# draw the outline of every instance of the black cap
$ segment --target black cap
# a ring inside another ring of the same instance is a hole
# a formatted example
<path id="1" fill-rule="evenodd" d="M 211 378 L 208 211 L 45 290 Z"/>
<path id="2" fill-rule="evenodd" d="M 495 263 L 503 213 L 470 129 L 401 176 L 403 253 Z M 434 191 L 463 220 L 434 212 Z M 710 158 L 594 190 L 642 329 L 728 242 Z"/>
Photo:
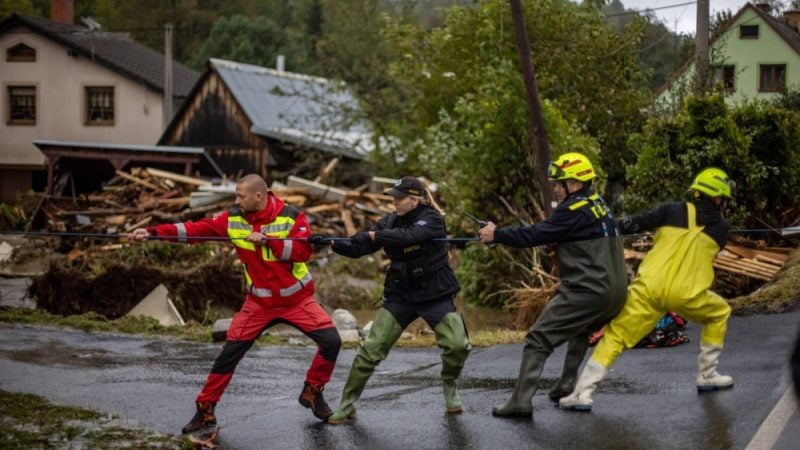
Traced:
<path id="1" fill-rule="evenodd" d="M 396 181 L 394 187 L 386 191 L 384 193 L 398 199 L 404 198 L 410 195 L 423 196 L 425 187 L 422 182 L 413 176 L 406 176 Z"/>

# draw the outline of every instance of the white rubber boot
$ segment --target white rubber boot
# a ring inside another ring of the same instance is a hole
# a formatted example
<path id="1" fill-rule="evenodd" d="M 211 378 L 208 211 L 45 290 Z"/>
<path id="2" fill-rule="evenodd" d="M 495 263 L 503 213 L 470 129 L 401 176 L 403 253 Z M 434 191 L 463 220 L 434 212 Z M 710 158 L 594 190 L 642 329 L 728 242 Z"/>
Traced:
<path id="1" fill-rule="evenodd" d="M 595 361 L 590 359 L 585 366 L 578 380 L 573 393 L 559 400 L 559 406 L 562 410 L 581 411 L 591 411 L 593 403 L 592 396 L 598 385 L 607 374 L 609 370 L 601 364 Z"/>
<path id="2" fill-rule="evenodd" d="M 701 351 L 698 360 L 698 371 L 696 381 L 698 392 L 704 392 L 729 388 L 733 387 L 733 379 L 731 376 L 721 375 L 716 371 L 722 349 L 722 346 L 715 346 L 700 344 Z"/>

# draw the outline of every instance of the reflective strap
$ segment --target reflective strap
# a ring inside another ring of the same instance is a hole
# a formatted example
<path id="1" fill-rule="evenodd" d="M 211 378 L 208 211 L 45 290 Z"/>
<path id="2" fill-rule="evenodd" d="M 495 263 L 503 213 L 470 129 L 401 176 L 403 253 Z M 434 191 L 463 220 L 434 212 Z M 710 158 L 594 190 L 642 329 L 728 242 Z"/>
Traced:
<path id="1" fill-rule="evenodd" d="M 265 288 L 257 288 L 250 284 L 247 287 L 247 291 L 252 295 L 256 297 L 265 298 L 272 298 L 272 290 Z"/>
<path id="2" fill-rule="evenodd" d="M 229 219 L 228 223 L 228 227 L 229 229 L 240 230 L 245 230 L 251 232 L 252 232 L 252 226 L 251 226 L 247 223 L 241 221 Z"/>
<path id="3" fill-rule="evenodd" d="M 252 226 L 245 221 L 241 216 L 229 216 L 227 227 L 228 227 L 227 232 L 229 237 L 232 238 L 232 243 L 236 246 L 248 250 L 255 250 L 255 244 L 246 240 L 246 239 L 252 232 Z"/>
<path id="4" fill-rule="evenodd" d="M 178 240 L 178 242 L 187 242 L 187 237 L 186 228 L 184 223 L 178 223 L 176 225 Z"/>
<path id="5" fill-rule="evenodd" d="M 588 204 L 588 201 L 584 200 L 581 200 L 569 206 L 569 209 L 573 211 L 578 209 Z"/>
<path id="6" fill-rule="evenodd" d="M 293 241 L 288 240 L 284 240 L 283 242 L 284 246 L 282 254 L 280 258 L 281 260 L 285 261 L 290 260 L 291 255 L 293 247 Z"/>
<path id="7" fill-rule="evenodd" d="M 285 222 L 286 223 L 273 224 L 275 223 L 269 225 L 265 227 L 262 226 L 261 231 L 264 234 L 268 234 L 283 232 L 287 232 L 291 230 L 293 223 Z"/>
<path id="8" fill-rule="evenodd" d="M 287 288 L 280 289 L 279 293 L 283 297 L 287 297 L 297 292 L 304 287 L 307 283 L 311 281 L 311 276 L 308 272 L 305 276 L 296 283 L 291 286 Z"/>

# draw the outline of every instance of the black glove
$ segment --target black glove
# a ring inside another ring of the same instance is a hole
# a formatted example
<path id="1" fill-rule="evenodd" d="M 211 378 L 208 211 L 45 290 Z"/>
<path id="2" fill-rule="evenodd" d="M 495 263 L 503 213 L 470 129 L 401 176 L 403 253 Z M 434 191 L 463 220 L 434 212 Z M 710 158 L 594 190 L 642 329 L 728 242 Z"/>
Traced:
<path id="1" fill-rule="evenodd" d="M 372 244 L 373 242 L 372 238 L 370 237 L 369 232 L 361 231 L 363 232 L 358 232 L 350 237 L 353 242 L 358 244 L 365 245 Z"/>
<path id="2" fill-rule="evenodd" d="M 333 241 L 332 237 L 326 234 L 314 234 L 308 237 L 308 242 L 315 245 L 327 245 L 332 243 Z"/>

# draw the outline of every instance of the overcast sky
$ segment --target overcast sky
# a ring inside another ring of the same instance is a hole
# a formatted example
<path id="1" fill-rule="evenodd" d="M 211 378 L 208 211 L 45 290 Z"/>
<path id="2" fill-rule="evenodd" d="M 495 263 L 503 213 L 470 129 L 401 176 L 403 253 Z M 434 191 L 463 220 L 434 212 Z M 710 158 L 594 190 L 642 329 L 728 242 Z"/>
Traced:
<path id="1" fill-rule="evenodd" d="M 689 34 L 694 34 L 696 27 L 696 12 L 697 6 L 696 2 L 688 3 L 693 0 L 621 0 L 626 9 L 644 10 L 650 8 L 661 8 L 676 5 L 683 5 L 653 11 L 660 20 L 671 30 Z M 748 2 L 745 0 L 710 0 L 710 14 L 713 17 L 715 11 L 730 10 L 733 15 L 743 6 Z"/>

